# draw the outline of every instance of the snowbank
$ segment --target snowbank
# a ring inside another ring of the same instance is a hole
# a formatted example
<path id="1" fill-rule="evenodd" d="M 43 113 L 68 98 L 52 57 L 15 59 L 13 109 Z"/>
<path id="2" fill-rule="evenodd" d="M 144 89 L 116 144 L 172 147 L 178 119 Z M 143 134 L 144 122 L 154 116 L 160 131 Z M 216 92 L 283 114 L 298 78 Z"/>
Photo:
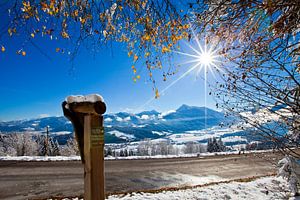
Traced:
<path id="1" fill-rule="evenodd" d="M 197 187 L 192 189 L 188 189 L 173 191 L 163 191 L 156 193 L 145 193 L 143 192 L 131 193 L 124 195 L 113 195 L 108 197 L 108 200 L 162 200 L 188 200 L 186 199 L 192 200 L 196 199 L 211 200 L 222 199 L 226 200 L 231 199 L 238 200 L 236 199 L 259 200 L 289 199 L 289 192 L 287 188 L 287 183 L 284 179 L 276 177 L 265 177 L 249 182 L 237 182 L 221 183 L 207 186 Z M 290 200 L 295 200 L 295 198 L 290 198 Z M 78 200 L 78 198 L 74 198 L 73 200 Z M 63 200 L 71 200 L 67 198 Z"/>

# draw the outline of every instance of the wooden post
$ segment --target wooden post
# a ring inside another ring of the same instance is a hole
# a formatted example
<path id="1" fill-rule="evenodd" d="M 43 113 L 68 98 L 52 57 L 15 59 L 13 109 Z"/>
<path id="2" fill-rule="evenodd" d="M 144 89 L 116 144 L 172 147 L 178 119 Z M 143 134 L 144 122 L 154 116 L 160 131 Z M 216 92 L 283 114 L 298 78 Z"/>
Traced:
<path id="1" fill-rule="evenodd" d="M 84 168 L 84 200 L 105 200 L 104 179 L 104 142 L 103 121 L 103 117 L 98 115 L 91 114 L 87 114 L 84 118 L 84 155 L 85 159 Z"/>
<path id="2" fill-rule="evenodd" d="M 78 143 L 82 161 L 84 165 L 84 200 L 105 200 L 104 169 L 104 140 L 103 119 L 103 115 L 106 110 L 106 106 L 101 96 L 96 94 L 84 96 L 69 96 L 62 104 L 63 111 L 65 116 L 72 122 Z"/>

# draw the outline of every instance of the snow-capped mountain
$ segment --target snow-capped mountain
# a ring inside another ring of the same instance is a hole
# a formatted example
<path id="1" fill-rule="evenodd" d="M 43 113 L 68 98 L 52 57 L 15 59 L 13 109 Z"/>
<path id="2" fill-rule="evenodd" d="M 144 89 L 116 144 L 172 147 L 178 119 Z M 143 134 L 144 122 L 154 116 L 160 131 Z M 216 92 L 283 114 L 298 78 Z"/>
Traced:
<path id="1" fill-rule="evenodd" d="M 136 114 L 124 112 L 109 114 L 104 115 L 105 137 L 107 143 L 114 142 L 121 142 L 137 140 L 141 140 L 147 138 L 160 138 L 170 134 L 186 132 L 186 131 L 199 130 L 216 126 L 224 120 L 224 114 L 205 107 L 200 107 L 183 105 L 176 110 L 163 113 L 154 110 L 141 112 Z M 56 137 L 63 143 L 65 139 L 71 136 L 73 131 L 72 124 L 63 116 L 61 117 L 50 117 L 35 119 L 4 122 L 0 122 L 0 130 L 2 133 L 21 132 L 37 132 L 42 134 L 45 133 L 46 126 L 50 126 L 50 134 L 55 137 Z"/>

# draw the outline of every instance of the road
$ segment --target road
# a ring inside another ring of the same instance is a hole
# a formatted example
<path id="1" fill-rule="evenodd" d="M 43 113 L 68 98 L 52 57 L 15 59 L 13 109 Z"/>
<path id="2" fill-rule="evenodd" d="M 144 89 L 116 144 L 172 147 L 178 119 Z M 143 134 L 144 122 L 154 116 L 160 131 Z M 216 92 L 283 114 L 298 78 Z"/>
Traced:
<path id="1" fill-rule="evenodd" d="M 281 158 L 281 154 L 267 153 L 257 153 L 255 154 L 234 155 L 220 156 L 215 156 L 200 158 L 185 158 L 163 159 L 139 160 L 117 160 L 105 161 L 106 192 L 113 193 L 157 189 L 164 187 L 180 187 L 188 185 L 197 185 L 209 182 L 216 181 L 267 175 L 275 172 L 275 164 Z M 83 195 L 83 167 L 81 162 L 71 161 L 43 162 L 32 162 L 0 161 L 0 199 L 14 200 L 21 199 L 41 199 L 53 196 L 58 197 L 71 197 Z"/>

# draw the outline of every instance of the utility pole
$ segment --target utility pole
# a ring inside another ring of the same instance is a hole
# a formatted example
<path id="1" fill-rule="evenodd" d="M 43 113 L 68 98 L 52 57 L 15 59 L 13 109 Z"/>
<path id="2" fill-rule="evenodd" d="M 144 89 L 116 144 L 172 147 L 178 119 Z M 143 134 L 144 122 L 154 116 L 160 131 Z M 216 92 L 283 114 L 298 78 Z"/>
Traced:
<path id="1" fill-rule="evenodd" d="M 45 145 L 46 143 L 45 155 L 48 156 L 48 152 L 49 146 L 48 148 L 49 144 L 49 126 L 50 128 L 49 124 L 47 127 L 46 125 L 46 140 Z"/>

